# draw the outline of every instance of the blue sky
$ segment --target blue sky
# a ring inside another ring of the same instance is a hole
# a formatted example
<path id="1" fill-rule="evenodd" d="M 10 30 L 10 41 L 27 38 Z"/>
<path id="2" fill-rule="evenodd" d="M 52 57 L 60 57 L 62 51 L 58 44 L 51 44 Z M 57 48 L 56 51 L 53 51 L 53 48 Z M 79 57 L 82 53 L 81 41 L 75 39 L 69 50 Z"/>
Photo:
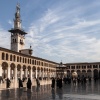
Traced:
<path id="1" fill-rule="evenodd" d="M 100 0 L 9 0 L 1 0 L 0 3 L 0 46 L 3 47 L 10 49 L 10 33 L 7 31 L 12 28 L 13 28 L 13 21 L 17 2 L 19 2 L 21 7 L 21 16 L 23 29 L 29 34 L 27 36 L 26 34 L 26 38 L 25 42 L 26 42 L 25 48 L 29 48 L 30 44 L 32 45 L 33 52 L 33 56 L 41 57 L 42 58 L 57 62 L 59 63 L 62 59 L 63 63 L 79 62 L 99 62 L 100 60 Z"/>

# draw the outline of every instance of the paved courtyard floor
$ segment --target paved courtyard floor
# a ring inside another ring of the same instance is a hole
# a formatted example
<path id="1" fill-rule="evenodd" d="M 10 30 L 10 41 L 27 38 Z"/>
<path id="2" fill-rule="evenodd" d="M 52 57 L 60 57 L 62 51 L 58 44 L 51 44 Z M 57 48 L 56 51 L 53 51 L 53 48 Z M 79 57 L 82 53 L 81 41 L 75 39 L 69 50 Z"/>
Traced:
<path id="1" fill-rule="evenodd" d="M 51 89 L 51 85 L 50 84 L 46 85 L 42 85 L 39 87 L 34 86 L 33 85 L 32 90 L 33 91 L 29 90 L 26 91 L 25 87 L 20 89 L 17 88 L 13 89 L 0 90 L 0 100 L 100 100 L 100 81 L 96 82 L 98 83 L 90 82 L 92 83 L 82 84 L 84 85 L 80 84 L 75 85 L 71 84 L 63 84 L 63 85 L 62 89 L 57 88 L 55 89 Z"/>

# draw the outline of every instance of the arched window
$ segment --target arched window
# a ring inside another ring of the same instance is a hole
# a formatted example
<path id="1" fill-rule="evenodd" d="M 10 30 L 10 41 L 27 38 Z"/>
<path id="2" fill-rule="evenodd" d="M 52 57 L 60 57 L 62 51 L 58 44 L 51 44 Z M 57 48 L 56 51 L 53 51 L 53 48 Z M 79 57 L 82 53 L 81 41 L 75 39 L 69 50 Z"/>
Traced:
<path id="1" fill-rule="evenodd" d="M 38 62 L 37 60 L 37 64 L 38 66 Z"/>
<path id="2" fill-rule="evenodd" d="M 24 57 L 23 59 L 23 64 L 24 62 Z"/>
<path id="3" fill-rule="evenodd" d="M 25 57 L 25 64 L 27 62 Z"/>
<path id="4" fill-rule="evenodd" d="M 28 60 L 28 65 L 29 63 L 29 58 Z"/>
<path id="5" fill-rule="evenodd" d="M 10 55 L 10 61 L 12 61 L 12 55 Z"/>
<path id="6" fill-rule="evenodd" d="M 6 54 L 6 60 L 8 60 L 8 54 Z"/>
<path id="7" fill-rule="evenodd" d="M 34 64 L 34 60 L 32 60 L 32 64 Z"/>
<path id="8" fill-rule="evenodd" d="M 19 57 L 17 55 L 17 62 L 19 62 Z"/>
<path id="9" fill-rule="evenodd" d="M 31 63 L 31 58 L 30 60 L 30 65 Z"/>
<path id="10" fill-rule="evenodd" d="M 40 66 L 40 62 L 39 60 L 39 64 Z"/>
<path id="11" fill-rule="evenodd" d="M 42 65 L 43 67 L 43 63 L 42 61 Z"/>
<path id="12" fill-rule="evenodd" d="M 5 57 L 5 53 L 2 53 L 2 59 L 3 61 Z"/>
<path id="13" fill-rule="evenodd" d="M 35 61 L 35 66 L 36 64 L 36 59 Z"/>
<path id="14" fill-rule="evenodd" d="M 20 58 L 20 63 L 21 61 L 21 56 Z"/>
<path id="15" fill-rule="evenodd" d="M 13 61 L 15 61 L 16 60 L 16 56 L 14 54 Z"/>

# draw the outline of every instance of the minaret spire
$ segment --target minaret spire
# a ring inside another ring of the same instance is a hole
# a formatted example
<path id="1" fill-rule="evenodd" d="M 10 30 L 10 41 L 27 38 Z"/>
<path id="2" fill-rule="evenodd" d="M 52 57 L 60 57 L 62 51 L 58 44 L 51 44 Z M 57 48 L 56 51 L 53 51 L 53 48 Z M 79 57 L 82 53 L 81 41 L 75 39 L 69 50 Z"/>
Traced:
<path id="1" fill-rule="evenodd" d="M 16 29 L 18 29 L 16 28 L 21 29 L 21 24 L 20 11 L 20 5 L 21 4 L 17 3 L 16 8 L 16 10 L 14 22 L 14 28 Z"/>

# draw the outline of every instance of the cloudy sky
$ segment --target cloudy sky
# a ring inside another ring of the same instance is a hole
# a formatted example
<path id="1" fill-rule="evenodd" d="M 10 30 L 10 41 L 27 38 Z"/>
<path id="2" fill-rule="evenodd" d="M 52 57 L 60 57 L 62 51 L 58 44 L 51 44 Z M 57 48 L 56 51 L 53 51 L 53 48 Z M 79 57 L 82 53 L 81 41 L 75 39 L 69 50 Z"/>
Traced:
<path id="1" fill-rule="evenodd" d="M 7 31 L 12 28 L 13 28 L 13 21 L 17 2 L 21 3 L 20 4 L 21 10 L 21 16 L 23 29 L 29 34 L 27 35 L 26 36 L 26 43 L 25 48 L 29 48 L 30 44 L 32 45 L 33 52 L 33 56 L 41 57 L 42 58 L 57 62 L 59 63 L 62 60 L 63 63 L 80 62 L 100 62 L 100 0 L 0 0 L 0 47 L 2 47 L 10 49 L 10 33 Z"/>

